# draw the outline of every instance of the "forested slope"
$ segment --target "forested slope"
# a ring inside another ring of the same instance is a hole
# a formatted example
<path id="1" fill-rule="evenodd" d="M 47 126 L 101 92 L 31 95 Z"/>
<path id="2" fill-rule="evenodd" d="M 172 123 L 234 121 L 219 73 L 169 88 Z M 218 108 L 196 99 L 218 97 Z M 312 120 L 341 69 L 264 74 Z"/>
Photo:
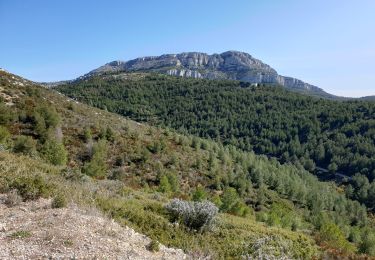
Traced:
<path id="1" fill-rule="evenodd" d="M 92 105 L 109 110 L 139 121 L 144 121 L 176 129 L 183 133 L 188 133 L 219 141 L 226 145 L 231 144 L 243 150 L 275 157 L 280 161 L 301 165 L 310 172 L 315 172 L 316 167 L 327 169 L 327 175 L 338 173 L 354 177 L 347 187 L 347 195 L 373 208 L 375 199 L 375 121 L 375 102 L 365 101 L 334 101 L 309 97 L 291 92 L 279 87 L 262 85 L 256 86 L 235 81 L 202 80 L 171 77 L 154 74 L 116 73 L 91 77 L 58 87 L 59 91 Z"/>

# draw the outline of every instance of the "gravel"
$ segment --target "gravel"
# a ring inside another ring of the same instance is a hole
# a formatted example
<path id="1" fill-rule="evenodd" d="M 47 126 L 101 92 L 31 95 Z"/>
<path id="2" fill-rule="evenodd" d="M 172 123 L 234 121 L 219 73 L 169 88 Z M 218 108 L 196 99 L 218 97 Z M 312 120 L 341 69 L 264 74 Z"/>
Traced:
<path id="1" fill-rule="evenodd" d="M 112 220 L 105 217 L 96 211 L 81 209 L 74 205 L 70 205 L 66 208 L 56 209 L 51 208 L 51 200 L 42 199 L 31 202 L 25 202 L 13 207 L 6 206 L 4 202 L 7 195 L 0 194 L 0 259 L 186 259 L 190 258 L 180 249 L 173 249 L 160 245 L 160 252 L 151 252 L 147 248 L 151 241 L 147 236 L 137 233 L 129 227 L 123 227 Z"/>

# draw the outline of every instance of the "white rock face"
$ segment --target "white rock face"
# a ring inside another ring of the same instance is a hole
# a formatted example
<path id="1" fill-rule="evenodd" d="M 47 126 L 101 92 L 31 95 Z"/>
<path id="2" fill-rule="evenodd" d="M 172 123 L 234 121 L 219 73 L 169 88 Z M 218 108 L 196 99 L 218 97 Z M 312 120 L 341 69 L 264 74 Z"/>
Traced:
<path id="1" fill-rule="evenodd" d="M 201 74 L 197 71 L 186 69 L 171 69 L 166 72 L 167 75 L 176 76 L 186 77 L 199 78 L 203 78 Z"/>

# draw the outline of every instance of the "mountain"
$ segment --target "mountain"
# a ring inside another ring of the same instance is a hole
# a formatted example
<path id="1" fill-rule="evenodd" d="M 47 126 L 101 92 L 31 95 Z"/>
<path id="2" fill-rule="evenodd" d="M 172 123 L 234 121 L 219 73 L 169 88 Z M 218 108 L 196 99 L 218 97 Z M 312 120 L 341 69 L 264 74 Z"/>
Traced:
<path id="1" fill-rule="evenodd" d="M 283 76 L 279 75 L 276 70 L 247 53 L 236 51 L 228 51 L 223 53 L 209 55 L 205 53 L 195 52 L 189 52 L 177 54 L 167 54 L 159 56 L 142 57 L 128 61 L 114 61 L 106 64 L 88 73 L 86 76 L 109 72 L 127 71 L 130 72 L 138 71 L 147 72 L 156 72 L 176 76 L 211 79 L 224 79 L 237 80 L 247 82 L 254 84 L 260 84 L 262 83 L 280 85 L 291 90 L 320 97 L 335 98 L 335 96 L 327 93 L 322 89 L 291 77 Z"/>
<path id="2" fill-rule="evenodd" d="M 360 99 L 370 101 L 375 101 L 375 95 L 373 96 L 365 96 L 360 98 Z"/>
<path id="3" fill-rule="evenodd" d="M 62 81 L 46 82 L 37 82 L 35 83 L 43 86 L 44 86 L 48 88 L 52 88 L 60 85 L 72 83 L 75 80 L 64 80 Z"/>

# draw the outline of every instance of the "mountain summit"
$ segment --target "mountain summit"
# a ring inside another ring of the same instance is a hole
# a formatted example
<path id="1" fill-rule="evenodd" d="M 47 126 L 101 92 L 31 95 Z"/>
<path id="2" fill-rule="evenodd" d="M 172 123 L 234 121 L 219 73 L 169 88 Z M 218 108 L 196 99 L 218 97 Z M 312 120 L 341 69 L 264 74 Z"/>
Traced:
<path id="1" fill-rule="evenodd" d="M 247 53 L 236 51 L 228 51 L 223 53 L 210 55 L 205 53 L 195 52 L 188 52 L 177 54 L 166 54 L 159 56 L 152 56 L 139 58 L 128 61 L 114 61 L 106 64 L 90 72 L 88 75 L 100 74 L 105 72 L 130 71 L 156 72 L 176 76 L 212 79 L 223 79 L 236 80 L 253 83 L 253 84 L 262 83 L 281 85 L 291 90 L 324 97 L 334 97 L 323 90 L 317 87 L 304 82 L 298 79 L 279 75 L 276 70 Z"/>

